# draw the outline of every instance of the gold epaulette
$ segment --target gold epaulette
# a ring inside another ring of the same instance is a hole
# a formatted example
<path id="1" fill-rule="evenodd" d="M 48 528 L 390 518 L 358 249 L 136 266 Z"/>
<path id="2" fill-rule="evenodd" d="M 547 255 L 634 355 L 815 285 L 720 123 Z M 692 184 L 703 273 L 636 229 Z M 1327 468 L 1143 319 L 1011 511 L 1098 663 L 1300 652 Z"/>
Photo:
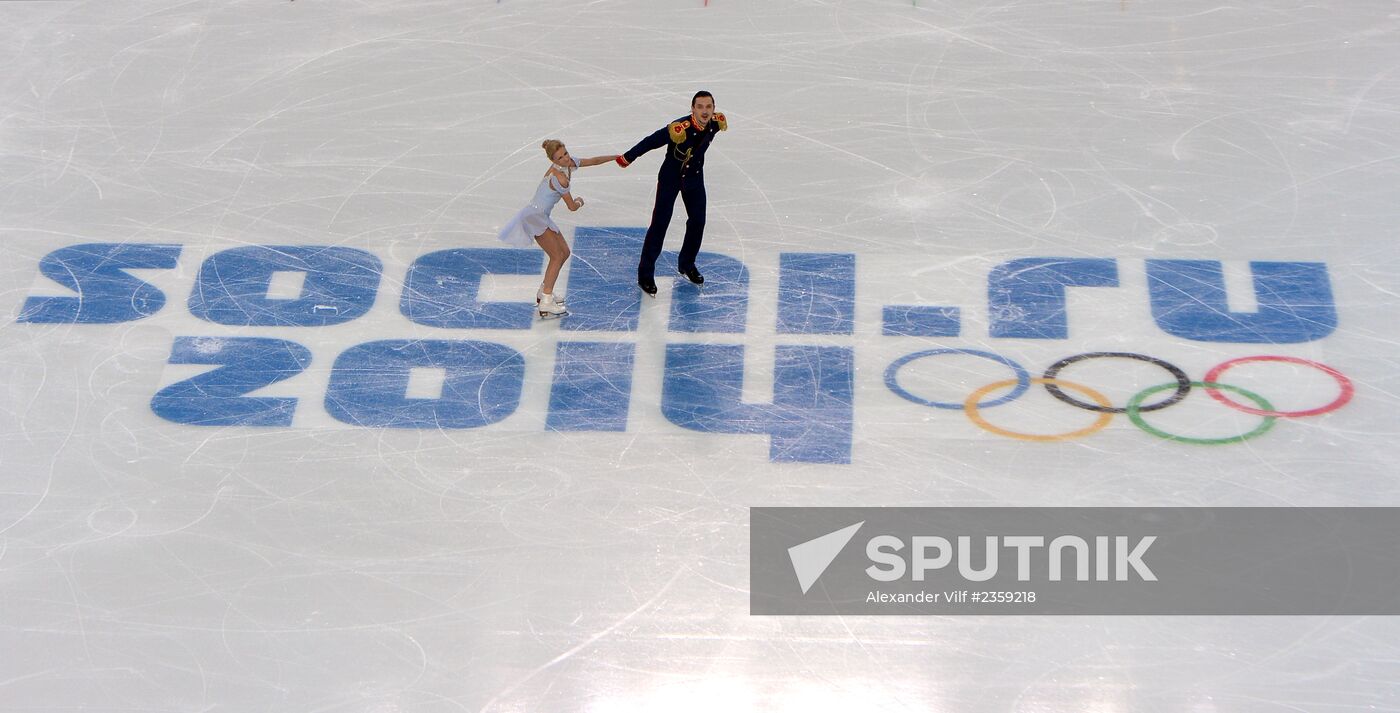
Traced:
<path id="1" fill-rule="evenodd" d="M 725 115 L 718 112 L 714 114 L 714 118 L 718 123 L 719 130 L 723 131 L 727 131 L 727 121 Z"/>
<path id="2" fill-rule="evenodd" d="M 688 119 L 682 121 L 672 122 L 669 126 L 669 135 L 673 143 L 679 144 L 685 141 L 687 135 L 686 130 L 690 127 L 691 123 Z"/>

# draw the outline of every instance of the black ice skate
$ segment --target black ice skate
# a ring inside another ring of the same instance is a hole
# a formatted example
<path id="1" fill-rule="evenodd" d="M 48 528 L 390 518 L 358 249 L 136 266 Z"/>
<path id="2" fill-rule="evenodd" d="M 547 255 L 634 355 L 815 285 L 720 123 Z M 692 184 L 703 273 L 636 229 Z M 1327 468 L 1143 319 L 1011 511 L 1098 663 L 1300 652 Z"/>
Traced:
<path id="1" fill-rule="evenodd" d="M 655 298 L 658 291 L 657 285 L 655 283 L 654 279 L 648 278 L 638 278 L 638 287 L 646 294 L 651 297 Z"/>
<path id="2" fill-rule="evenodd" d="M 683 270 L 679 270 L 679 273 L 692 283 L 698 285 L 703 285 L 704 281 L 704 277 L 698 270 L 696 267 L 692 266 L 691 267 Z"/>

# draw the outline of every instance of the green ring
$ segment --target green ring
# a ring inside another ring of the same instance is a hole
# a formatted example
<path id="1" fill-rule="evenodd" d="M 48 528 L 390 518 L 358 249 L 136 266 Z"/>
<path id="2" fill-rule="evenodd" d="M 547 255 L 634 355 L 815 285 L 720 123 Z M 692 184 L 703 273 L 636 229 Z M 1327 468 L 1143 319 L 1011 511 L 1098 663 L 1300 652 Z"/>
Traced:
<path id="1" fill-rule="evenodd" d="M 1260 425 L 1253 430 L 1240 435 L 1218 438 L 1195 438 L 1168 433 L 1150 425 L 1143 418 L 1140 411 L 1140 404 L 1153 394 L 1170 389 L 1180 388 L 1178 383 L 1172 382 L 1147 388 L 1132 397 L 1127 403 L 1126 412 L 1131 421 L 1143 431 L 1166 440 L 1202 445 L 1220 445 L 1238 443 L 1263 434 L 1270 430 L 1277 420 L 1277 416 L 1265 416 Z M 1190 386 L 1206 389 L 1220 389 L 1236 393 L 1255 402 L 1261 410 L 1273 412 L 1275 409 L 1264 397 L 1242 388 L 1230 385 L 1213 382 L 1191 381 Z"/>

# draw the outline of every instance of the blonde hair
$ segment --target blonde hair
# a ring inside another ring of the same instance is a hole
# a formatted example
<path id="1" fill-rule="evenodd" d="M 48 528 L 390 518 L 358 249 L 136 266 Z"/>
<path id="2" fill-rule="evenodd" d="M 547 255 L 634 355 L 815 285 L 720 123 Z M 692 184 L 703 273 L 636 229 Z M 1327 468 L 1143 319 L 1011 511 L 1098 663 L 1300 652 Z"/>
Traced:
<path id="1" fill-rule="evenodd" d="M 543 142 L 542 145 L 548 159 L 552 161 L 554 160 L 554 155 L 560 147 L 564 145 L 562 142 L 556 139 L 548 139 Z"/>

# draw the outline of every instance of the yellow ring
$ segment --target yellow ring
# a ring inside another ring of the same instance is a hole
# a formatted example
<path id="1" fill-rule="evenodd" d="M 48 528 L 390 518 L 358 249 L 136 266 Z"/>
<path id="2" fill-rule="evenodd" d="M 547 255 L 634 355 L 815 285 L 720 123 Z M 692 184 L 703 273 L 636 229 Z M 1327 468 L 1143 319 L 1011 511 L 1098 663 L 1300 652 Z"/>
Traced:
<path id="1" fill-rule="evenodd" d="M 1103 411 L 1092 425 L 1082 429 L 1062 434 L 1044 435 L 1019 433 L 995 426 L 982 417 L 977 405 L 983 396 L 997 389 L 1018 384 L 1017 379 L 1009 379 L 989 384 L 971 393 L 964 402 L 964 411 L 970 420 L 984 430 L 1014 439 L 1042 442 L 1053 442 L 1069 440 L 1089 435 L 1105 428 L 1112 419 L 1113 413 Z M 1033 384 L 1053 385 L 1074 390 L 1091 399 L 1106 408 L 1111 408 L 1111 403 L 1107 397 L 1087 386 L 1058 379 L 1034 378 L 1030 380 Z"/>

